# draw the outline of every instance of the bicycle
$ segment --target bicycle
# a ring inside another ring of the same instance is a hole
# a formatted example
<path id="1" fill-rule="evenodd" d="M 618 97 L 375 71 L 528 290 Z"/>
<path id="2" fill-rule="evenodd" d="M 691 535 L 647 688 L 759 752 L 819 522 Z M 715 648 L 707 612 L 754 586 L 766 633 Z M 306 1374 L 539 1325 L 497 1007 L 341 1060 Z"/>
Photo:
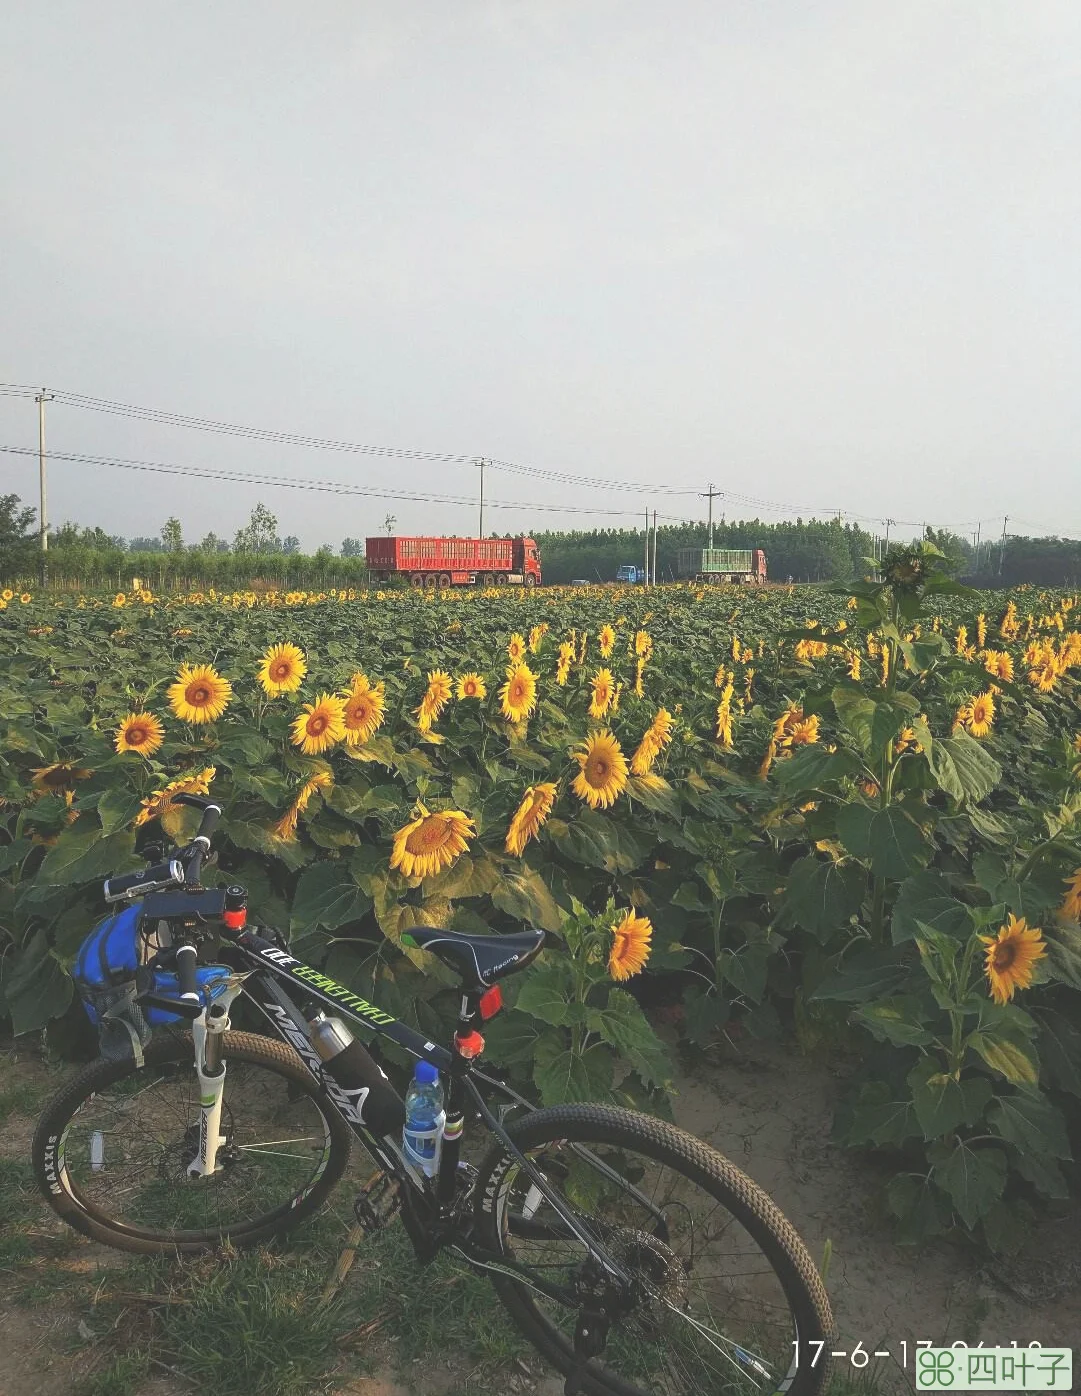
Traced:
<path id="1" fill-rule="evenodd" d="M 823 1284 L 800 1238 L 765 1192 L 713 1149 L 670 1124 L 608 1104 L 570 1104 L 540 1109 L 480 1066 L 484 1025 L 501 1007 L 499 980 L 534 961 L 546 940 L 542 930 L 476 936 L 417 926 L 409 943 L 434 954 L 459 977 L 462 998 L 453 1043 L 444 1048 L 293 955 L 275 931 L 248 926 L 244 888 L 204 888 L 200 874 L 221 809 L 207 798 L 177 796 L 203 813 L 196 839 L 153 867 L 105 882 L 107 899 L 128 908 L 101 926 L 135 925 L 147 959 L 112 993 L 140 1012 L 191 1026 L 144 1042 L 131 1017 L 132 1050 L 88 1065 L 47 1106 L 33 1140 L 33 1170 L 47 1201 L 67 1223 L 101 1243 L 139 1254 L 180 1254 L 262 1242 L 283 1235 L 319 1209 L 343 1175 L 355 1137 L 379 1168 L 354 1205 L 358 1221 L 371 1233 L 399 1214 L 421 1265 L 445 1249 L 489 1277 L 515 1325 L 566 1378 L 566 1391 L 596 1396 L 679 1396 L 754 1391 L 810 1396 L 825 1382 L 832 1317 Z M 402 1150 L 403 1101 L 371 1055 L 329 1009 L 437 1066 L 449 1088 L 439 1170 L 428 1178 Z M 273 1036 L 232 1030 L 230 1008 L 239 997 L 259 1011 Z M 473 1163 L 462 1154 L 467 1113 L 482 1125 L 488 1149 Z M 102 1010 L 114 1029 L 124 1010 Z"/>

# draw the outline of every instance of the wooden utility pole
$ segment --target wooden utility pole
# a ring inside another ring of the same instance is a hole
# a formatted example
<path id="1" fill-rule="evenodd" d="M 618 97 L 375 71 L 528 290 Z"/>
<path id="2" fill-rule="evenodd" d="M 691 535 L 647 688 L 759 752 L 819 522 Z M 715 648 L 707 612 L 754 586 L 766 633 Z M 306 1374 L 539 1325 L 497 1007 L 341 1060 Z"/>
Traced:
<path id="1" fill-rule="evenodd" d="M 55 398 L 43 388 L 35 399 L 39 407 L 39 478 L 40 500 L 39 519 L 40 541 L 40 583 L 43 588 L 47 583 L 47 557 L 48 535 L 47 494 L 45 436 L 45 402 Z"/>
<path id="2" fill-rule="evenodd" d="M 484 473 L 486 462 L 484 458 L 480 458 L 477 463 L 480 472 L 479 511 L 478 538 L 483 539 L 484 535 L 483 529 L 484 517 Z"/>
<path id="3" fill-rule="evenodd" d="M 715 496 L 720 497 L 724 492 L 714 490 L 712 483 L 711 481 L 708 486 L 708 490 L 705 496 L 709 501 L 708 524 L 708 547 L 712 551 L 714 541 L 713 526 L 712 501 Z"/>

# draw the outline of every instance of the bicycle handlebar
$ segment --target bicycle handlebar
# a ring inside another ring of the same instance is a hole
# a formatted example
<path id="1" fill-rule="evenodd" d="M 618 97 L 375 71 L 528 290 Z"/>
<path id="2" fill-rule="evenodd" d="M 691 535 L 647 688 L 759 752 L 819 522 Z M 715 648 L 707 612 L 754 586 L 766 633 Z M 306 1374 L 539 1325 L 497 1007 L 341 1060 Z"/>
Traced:
<path id="1" fill-rule="evenodd" d="M 192 841 L 183 849 L 175 850 L 173 856 L 148 866 L 136 873 L 123 874 L 106 879 L 103 889 L 106 903 L 131 902 L 148 894 L 183 886 L 198 887 L 203 862 L 210 849 L 211 837 L 221 817 L 221 806 L 208 798 L 181 793 L 172 797 L 172 802 L 200 809 L 202 816 L 198 831 Z"/>

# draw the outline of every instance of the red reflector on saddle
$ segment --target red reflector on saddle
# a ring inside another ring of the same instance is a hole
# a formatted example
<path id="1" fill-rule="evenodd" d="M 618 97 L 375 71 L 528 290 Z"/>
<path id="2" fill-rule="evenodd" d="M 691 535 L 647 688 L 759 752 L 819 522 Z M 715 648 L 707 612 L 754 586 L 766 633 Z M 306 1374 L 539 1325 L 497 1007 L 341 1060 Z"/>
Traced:
<path id="1" fill-rule="evenodd" d="M 487 1021 L 496 1015 L 504 1005 L 500 985 L 493 985 L 480 998 L 478 1007 L 482 1020 Z"/>

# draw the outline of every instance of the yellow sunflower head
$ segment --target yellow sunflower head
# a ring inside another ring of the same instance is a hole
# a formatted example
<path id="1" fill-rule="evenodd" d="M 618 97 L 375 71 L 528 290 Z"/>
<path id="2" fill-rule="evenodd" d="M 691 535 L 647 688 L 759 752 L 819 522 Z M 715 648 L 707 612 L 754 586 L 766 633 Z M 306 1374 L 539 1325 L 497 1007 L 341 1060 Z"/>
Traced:
<path id="1" fill-rule="evenodd" d="M 512 665 L 521 662 L 525 656 L 526 648 L 526 642 L 524 637 L 518 633 L 513 633 L 508 643 L 507 650 L 508 657 Z"/>
<path id="2" fill-rule="evenodd" d="M 126 595 L 122 592 L 117 592 L 114 597 L 112 604 L 113 607 L 119 609 L 125 607 L 127 603 Z"/>
<path id="3" fill-rule="evenodd" d="M 180 668 L 177 679 L 168 689 L 168 698 L 174 715 L 181 720 L 196 725 L 214 721 L 222 715 L 232 698 L 232 690 L 230 682 L 219 675 L 212 666 L 202 666 L 192 667 L 185 665 Z"/>
<path id="4" fill-rule="evenodd" d="M 153 754 L 162 745 L 164 734 L 163 724 L 155 714 L 143 712 L 130 714 L 122 719 L 115 736 L 115 748 L 118 753 L 134 752 L 144 756 Z"/>
<path id="5" fill-rule="evenodd" d="M 507 680 L 500 690 L 501 712 L 508 721 L 517 724 L 527 718 L 535 707 L 537 687 L 535 676 L 525 663 L 519 663 L 509 670 Z"/>
<path id="6" fill-rule="evenodd" d="M 459 701 L 470 699 L 484 700 L 487 696 L 487 689 L 485 679 L 478 673 L 471 671 L 464 674 L 458 679 L 456 687 L 456 696 Z"/>
<path id="7" fill-rule="evenodd" d="M 649 658 L 652 652 L 653 646 L 653 642 L 651 636 L 644 630 L 640 630 L 635 633 L 634 645 L 635 655 L 641 658 Z M 738 659 L 740 655 L 737 653 L 733 656 Z"/>
<path id="8" fill-rule="evenodd" d="M 77 783 L 90 777 L 92 773 L 89 769 L 83 768 L 71 761 L 60 761 L 42 768 L 35 768 L 31 770 L 32 788 L 40 794 L 59 794 L 73 791 Z"/>
<path id="9" fill-rule="evenodd" d="M 994 699 L 988 691 L 975 697 L 968 706 L 966 725 L 968 732 L 973 736 L 978 738 L 986 736 L 990 732 L 995 714 Z"/>
<path id="10" fill-rule="evenodd" d="M 615 682 L 611 671 L 605 667 L 598 670 L 591 681 L 592 696 L 589 708 L 589 715 L 594 718 L 601 718 L 608 712 L 613 703 L 615 692 Z"/>
<path id="11" fill-rule="evenodd" d="M 203 770 L 175 780 L 142 801 L 142 807 L 133 824 L 137 828 L 155 818 L 160 818 L 163 830 L 171 837 L 175 838 L 179 836 L 185 816 L 185 807 L 174 803 L 174 796 L 183 793 L 206 796 L 210 785 L 216 775 L 216 767 L 208 767 Z"/>
<path id="12" fill-rule="evenodd" d="M 1041 931 L 1036 928 L 1029 928 L 1024 917 L 1018 918 L 1011 914 L 996 936 L 980 936 L 986 948 L 985 957 L 985 971 L 993 1000 L 1000 1005 L 1007 1003 L 1018 989 L 1026 989 L 1032 984 L 1034 964 L 1046 953 Z"/>
<path id="13" fill-rule="evenodd" d="M 431 812 L 421 803 L 417 803 L 417 816 L 396 833 L 390 860 L 390 867 L 401 871 L 404 876 L 422 878 L 435 875 L 450 865 L 467 849 L 469 840 L 476 835 L 473 820 L 460 811 Z"/>
<path id="14" fill-rule="evenodd" d="M 259 682 L 267 696 L 272 698 L 295 692 L 300 686 L 307 672 L 305 656 L 300 648 L 290 643 L 282 643 L 268 649 L 261 661 L 257 676 Z"/>
<path id="15" fill-rule="evenodd" d="M 19 600 L 21 604 L 26 605 L 31 603 L 32 598 L 31 593 L 25 592 L 19 595 Z"/>
<path id="16" fill-rule="evenodd" d="M 344 739 L 349 746 L 356 746 L 365 744 L 382 724 L 385 717 L 385 699 L 384 686 L 380 684 L 374 687 L 354 688 L 342 699 L 342 719 L 345 731 Z"/>
<path id="17" fill-rule="evenodd" d="M 345 738 L 346 732 L 342 699 L 336 696 L 324 693 L 319 695 L 314 703 L 304 705 L 304 711 L 292 723 L 292 743 L 308 755 L 317 755 L 327 750 Z"/>
<path id="18" fill-rule="evenodd" d="M 593 808 L 606 808 L 613 804 L 627 787 L 628 765 L 619 743 L 615 736 L 608 730 L 601 730 L 590 734 L 582 745 L 582 750 L 573 754 L 581 769 L 571 785 L 574 793 Z"/>
<path id="19" fill-rule="evenodd" d="M 611 655 L 615 645 L 616 639 L 616 633 L 613 627 L 609 624 L 605 624 L 598 633 L 598 640 L 602 658 L 607 658 Z"/>
<path id="20" fill-rule="evenodd" d="M 1081 920 L 1081 868 L 1077 868 L 1070 877 L 1065 880 L 1066 893 L 1059 913 L 1067 919 L 1076 921 Z"/>
<path id="21" fill-rule="evenodd" d="M 535 655 L 539 652 L 543 638 L 549 628 L 547 623 L 542 623 L 531 628 L 529 636 L 529 652 Z"/>
<path id="22" fill-rule="evenodd" d="M 648 960 L 653 929 L 650 920 L 629 910 L 612 931 L 613 939 L 609 954 L 608 965 L 610 976 L 617 981 L 625 981 L 642 970 Z"/>
<path id="23" fill-rule="evenodd" d="M 505 851 L 520 857 L 527 843 L 536 836 L 550 813 L 556 798 L 557 786 L 549 781 L 527 788 L 509 826 L 505 842 Z"/>
<path id="24" fill-rule="evenodd" d="M 0 595 L 0 599 L 6 602 L 10 602 L 14 597 L 14 591 L 10 588 L 5 588 Z"/>

